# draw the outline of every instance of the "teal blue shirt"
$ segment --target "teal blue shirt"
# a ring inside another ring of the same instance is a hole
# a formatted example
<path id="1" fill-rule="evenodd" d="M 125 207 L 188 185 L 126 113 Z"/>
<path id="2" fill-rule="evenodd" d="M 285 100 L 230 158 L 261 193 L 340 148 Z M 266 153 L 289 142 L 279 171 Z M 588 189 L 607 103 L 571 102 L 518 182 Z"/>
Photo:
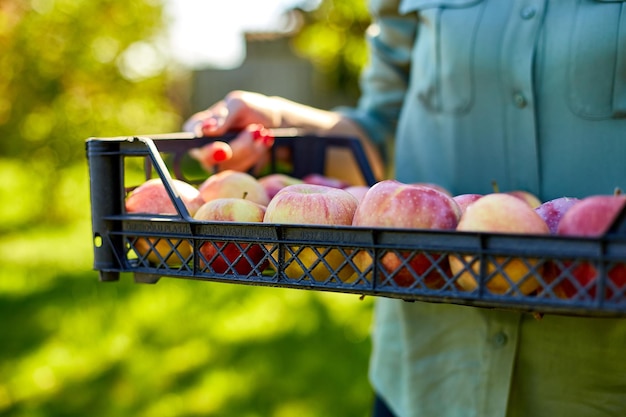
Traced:
<path id="1" fill-rule="evenodd" d="M 570 0 L 370 0 L 374 23 L 367 33 L 371 49 L 370 62 L 363 75 L 362 98 L 357 108 L 347 113 L 384 149 L 393 140 L 395 175 L 401 182 L 435 182 L 455 193 L 491 193 L 494 179 L 502 190 L 524 189 L 546 200 L 562 196 L 582 197 L 626 188 L 626 3 L 620 1 Z M 566 417 L 626 416 L 626 320 L 578 318 L 549 315 L 539 321 L 527 314 L 441 304 L 413 303 L 381 298 L 376 306 L 370 375 L 373 386 L 398 416 Z"/>

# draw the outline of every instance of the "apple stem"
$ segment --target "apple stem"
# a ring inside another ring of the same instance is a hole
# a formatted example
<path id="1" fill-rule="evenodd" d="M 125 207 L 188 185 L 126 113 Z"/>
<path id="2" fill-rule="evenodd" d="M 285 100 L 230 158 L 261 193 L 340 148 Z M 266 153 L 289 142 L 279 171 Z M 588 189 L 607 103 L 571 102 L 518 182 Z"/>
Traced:
<path id="1" fill-rule="evenodd" d="M 492 183 L 492 188 L 494 193 L 498 193 L 500 192 L 498 184 L 496 180 L 492 180 L 491 185 Z"/>
<path id="2" fill-rule="evenodd" d="M 622 191 L 621 188 L 617 187 L 616 187 L 614 191 L 614 195 L 617 196 L 622 195 Z"/>
<path id="3" fill-rule="evenodd" d="M 246 199 L 248 194 L 248 193 L 246 190 L 243 194 L 242 199 Z"/>

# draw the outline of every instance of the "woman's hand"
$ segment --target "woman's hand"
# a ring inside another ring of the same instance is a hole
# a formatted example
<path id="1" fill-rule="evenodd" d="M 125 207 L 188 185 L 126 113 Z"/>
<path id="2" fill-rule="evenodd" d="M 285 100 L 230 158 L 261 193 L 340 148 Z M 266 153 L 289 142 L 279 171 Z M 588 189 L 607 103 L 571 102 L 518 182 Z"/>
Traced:
<path id="1" fill-rule="evenodd" d="M 199 136 L 219 136 L 229 132 L 240 132 L 237 137 L 229 142 L 232 152 L 226 152 L 227 159 L 213 163 L 208 159 L 204 159 L 204 165 L 211 171 L 229 169 L 246 171 L 253 167 L 262 168 L 269 159 L 268 147 L 274 142 L 268 135 L 267 128 L 297 128 L 305 134 L 357 137 L 361 140 L 376 178 L 384 178 L 384 166 L 377 149 L 356 123 L 337 112 L 323 110 L 275 96 L 267 96 L 257 93 L 242 91 L 234 91 L 206 110 L 194 114 L 184 125 L 184 129 Z M 350 155 L 333 150 L 329 155 L 328 166 L 337 170 L 328 174 L 355 184 L 361 180 L 358 170 Z M 211 150 L 211 144 L 204 155 L 211 155 L 216 149 Z"/>
<path id="2" fill-rule="evenodd" d="M 219 169 L 232 169 L 242 171 L 246 171 L 254 166 L 261 167 L 268 161 L 268 149 L 274 142 L 266 127 L 279 127 L 282 119 L 280 113 L 280 100 L 257 93 L 238 91 L 233 91 L 224 98 L 206 110 L 196 113 L 185 123 L 184 129 L 194 133 L 198 136 L 219 136 L 231 131 L 242 132 L 227 145 L 223 143 L 209 144 L 190 153 L 192 157 L 197 158 L 205 170 L 212 171 Z"/>
<path id="3" fill-rule="evenodd" d="M 237 131 L 245 129 L 248 125 L 259 124 L 267 128 L 280 127 L 282 122 L 281 109 L 281 100 L 256 93 L 241 91 L 232 91 L 226 97 L 205 110 L 194 114 L 184 125 L 184 130 L 194 133 L 199 136 L 218 136 L 230 131 Z"/>
<path id="4" fill-rule="evenodd" d="M 230 169 L 240 171 L 247 171 L 252 167 L 260 169 L 269 161 L 268 149 L 272 146 L 274 139 L 272 135 L 261 125 L 257 124 L 251 124 L 246 127 L 237 137 L 228 143 L 220 141 L 212 142 L 200 148 L 191 149 L 189 153 L 191 157 L 199 161 L 200 165 L 207 171 L 212 173 L 221 170 Z"/>

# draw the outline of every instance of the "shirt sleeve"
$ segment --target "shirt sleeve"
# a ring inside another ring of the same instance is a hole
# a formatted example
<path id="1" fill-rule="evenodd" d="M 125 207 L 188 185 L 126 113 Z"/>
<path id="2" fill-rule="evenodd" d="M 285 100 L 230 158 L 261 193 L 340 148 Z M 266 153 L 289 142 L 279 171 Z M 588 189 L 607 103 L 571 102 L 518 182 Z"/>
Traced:
<path id="1" fill-rule="evenodd" d="M 386 145 L 394 139 L 397 123 L 408 85 L 412 47 L 415 40 L 417 21 L 416 14 L 402 15 L 398 12 L 399 0 L 369 0 L 372 23 L 365 34 L 369 49 L 369 60 L 361 76 L 361 95 L 357 108 L 342 108 L 336 109 L 357 123 L 379 148 L 383 156 L 387 159 Z"/>

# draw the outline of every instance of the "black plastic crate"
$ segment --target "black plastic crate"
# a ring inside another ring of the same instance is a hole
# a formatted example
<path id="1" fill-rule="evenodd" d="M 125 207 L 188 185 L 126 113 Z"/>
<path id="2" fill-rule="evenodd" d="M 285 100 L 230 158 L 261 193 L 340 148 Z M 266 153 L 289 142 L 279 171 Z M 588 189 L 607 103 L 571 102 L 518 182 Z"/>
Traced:
<path id="1" fill-rule="evenodd" d="M 101 281 L 118 281 L 120 273 L 132 273 L 137 282 L 154 283 L 165 277 L 349 293 L 397 298 L 409 301 L 448 303 L 530 312 L 585 316 L 626 316 L 626 285 L 619 281 L 626 276 L 626 215 L 623 211 L 607 235 L 599 239 L 567 237 L 445 231 L 246 223 L 202 222 L 192 219 L 171 186 L 171 174 L 180 179 L 188 180 L 179 166 L 189 149 L 200 146 L 214 139 L 193 137 L 184 133 L 146 137 L 91 138 L 86 143 L 90 177 L 94 254 L 94 269 L 99 271 Z M 132 215 L 125 212 L 125 158 L 144 157 L 147 178 L 154 172 L 163 180 L 178 211 L 175 216 Z M 326 150 L 330 147 L 344 147 L 352 152 L 366 182 L 372 185 L 375 181 L 358 140 L 349 138 L 276 136 L 273 154 L 282 147 L 288 148 L 293 156 L 291 176 L 302 177 L 310 173 L 323 173 Z M 579 285 L 574 276 L 576 270 L 595 270 L 597 278 L 586 287 Z M 449 258 L 461 259 L 465 269 L 453 277 L 449 271 Z M 512 282 L 507 272 L 512 264 L 526 271 L 517 283 Z M 477 282 L 474 291 L 463 290 L 458 284 L 461 275 Z M 214 254 L 207 260 L 200 251 L 201 245 L 212 245 Z M 497 280 L 506 287 L 504 291 L 491 289 Z M 561 287 L 569 286 L 569 294 L 564 297 Z M 529 293 L 523 289 L 531 285 L 538 288 Z M 272 158 L 271 168 L 276 170 L 276 159 Z M 171 156 L 167 165 L 162 155 Z"/>

